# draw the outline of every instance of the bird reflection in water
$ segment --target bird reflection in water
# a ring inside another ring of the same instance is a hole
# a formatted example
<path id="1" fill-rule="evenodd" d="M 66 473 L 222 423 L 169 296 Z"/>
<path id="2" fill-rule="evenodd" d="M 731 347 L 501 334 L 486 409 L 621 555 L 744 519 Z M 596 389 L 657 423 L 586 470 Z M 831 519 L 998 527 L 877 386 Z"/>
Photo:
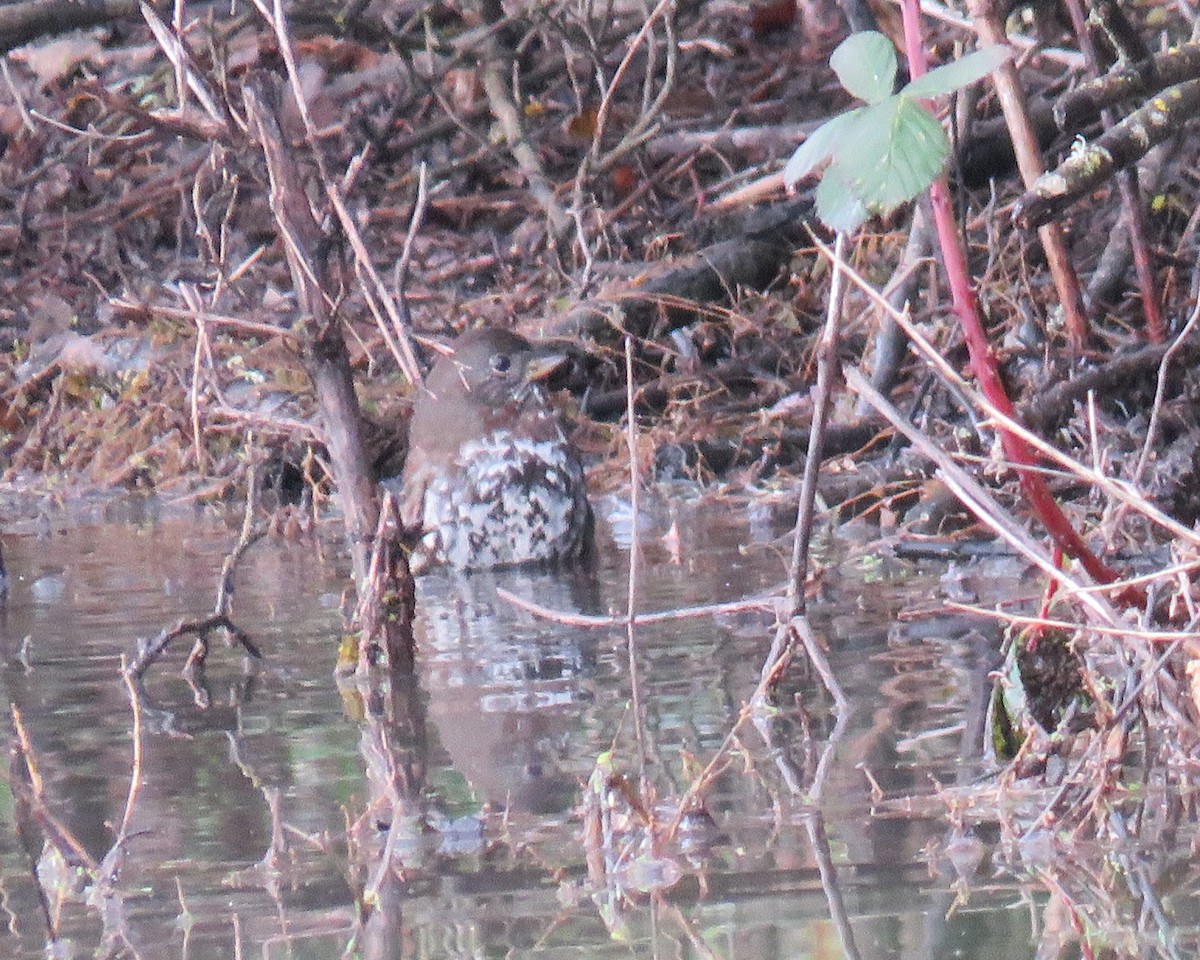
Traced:
<path id="1" fill-rule="evenodd" d="M 594 699 L 593 679 L 598 668 L 598 645 L 606 642 L 602 633 L 540 621 L 516 609 L 495 593 L 498 586 L 557 609 L 590 612 L 600 609 L 598 581 L 590 572 L 525 569 L 457 575 L 444 570 L 422 578 L 419 585 L 418 649 L 422 650 L 422 681 L 428 693 L 430 719 L 451 766 L 468 780 L 479 797 L 495 807 L 538 814 L 564 812 L 574 806 L 591 757 L 603 746 L 578 743 L 588 735 L 587 717 Z"/>

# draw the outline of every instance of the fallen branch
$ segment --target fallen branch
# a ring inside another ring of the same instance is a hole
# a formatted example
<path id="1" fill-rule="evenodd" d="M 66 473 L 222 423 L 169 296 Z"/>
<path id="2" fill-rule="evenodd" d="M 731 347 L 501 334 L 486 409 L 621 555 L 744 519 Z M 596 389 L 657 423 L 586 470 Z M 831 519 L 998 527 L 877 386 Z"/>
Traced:
<path id="1" fill-rule="evenodd" d="M 1047 224 L 1071 204 L 1109 179 L 1114 172 L 1132 165 L 1157 144 L 1163 142 L 1180 129 L 1184 122 L 1200 111 L 1200 78 L 1170 86 L 1091 143 L 1075 151 L 1056 169 L 1041 176 L 1020 199 L 1014 208 L 1013 219 L 1024 230 Z"/>

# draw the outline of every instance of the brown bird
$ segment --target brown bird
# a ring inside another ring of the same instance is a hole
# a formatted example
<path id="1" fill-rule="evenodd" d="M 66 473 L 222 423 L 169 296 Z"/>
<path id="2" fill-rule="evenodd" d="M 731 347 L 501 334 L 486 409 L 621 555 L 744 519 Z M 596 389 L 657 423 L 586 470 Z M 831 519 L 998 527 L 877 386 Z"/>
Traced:
<path id="1" fill-rule="evenodd" d="M 399 492 L 401 518 L 407 529 L 421 532 L 413 558 L 414 573 L 440 563 L 463 570 L 579 560 L 590 548 L 593 524 L 580 457 L 567 438 L 563 422 L 548 401 L 541 382 L 565 362 L 565 356 L 542 351 L 517 335 L 494 327 L 464 333 L 455 344 L 453 355 L 439 358 L 414 404 L 406 462 L 398 481 L 389 485 Z"/>

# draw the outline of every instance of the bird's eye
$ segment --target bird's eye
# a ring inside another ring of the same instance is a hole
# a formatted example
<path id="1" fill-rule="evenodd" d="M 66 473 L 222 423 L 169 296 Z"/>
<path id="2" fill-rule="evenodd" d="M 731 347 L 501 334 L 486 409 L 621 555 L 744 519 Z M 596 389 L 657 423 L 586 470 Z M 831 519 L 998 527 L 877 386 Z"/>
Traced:
<path id="1" fill-rule="evenodd" d="M 500 353 L 491 355 L 491 366 L 494 371 L 501 374 L 508 372 L 512 364 L 512 360 L 509 354 Z"/>

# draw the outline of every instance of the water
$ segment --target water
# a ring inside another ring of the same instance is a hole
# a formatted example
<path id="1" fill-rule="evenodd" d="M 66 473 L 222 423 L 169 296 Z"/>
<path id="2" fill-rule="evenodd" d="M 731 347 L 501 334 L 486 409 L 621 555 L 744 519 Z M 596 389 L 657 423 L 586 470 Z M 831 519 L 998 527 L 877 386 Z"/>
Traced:
<path id="1" fill-rule="evenodd" d="M 2 529 L 12 589 L 0 617 L 5 700 L 18 710 L 42 787 L 37 801 L 15 761 L 0 793 L 0 953 L 17 959 L 47 956 L 47 928 L 58 930 L 57 956 L 328 958 L 352 948 L 365 956 L 706 956 L 772 958 L 844 956 L 851 941 L 862 958 L 1032 957 L 1030 902 L 1012 883 L 988 886 L 991 838 L 951 824 L 927 798 L 942 785 L 976 779 L 982 709 L 996 640 L 960 618 L 908 619 L 902 614 L 936 603 L 937 575 L 890 558 L 846 558 L 813 604 L 814 620 L 852 709 L 839 729 L 819 680 L 800 665 L 790 670 L 770 729 L 747 726 L 703 797 L 706 814 L 688 841 L 599 871 L 580 804 L 599 757 L 609 757 L 638 803 L 654 805 L 639 789 L 625 630 L 560 626 L 534 617 L 496 597 L 496 586 L 566 612 L 605 613 L 624 608 L 626 551 L 607 540 L 595 574 L 430 575 L 420 584 L 420 667 L 416 687 L 379 695 L 333 679 L 345 566 L 329 543 L 264 540 L 251 549 L 237 578 L 235 618 L 267 654 L 258 670 L 247 670 L 240 653 L 215 645 L 204 686 L 191 686 L 178 675 L 188 640 L 150 671 L 143 693 L 141 775 L 119 877 L 101 898 L 53 867 L 45 833 L 73 837 L 95 862 L 108 855 L 126 810 L 134 752 L 130 695 L 120 676 L 121 657 L 176 619 L 210 613 L 217 570 L 236 533 L 228 523 L 121 509 L 61 519 L 11 519 Z M 770 620 L 748 613 L 643 626 L 636 634 L 648 776 L 659 802 L 677 799 L 719 747 L 754 689 L 771 637 Z M 782 527 L 759 516 L 751 531 L 741 511 L 709 507 L 683 513 L 679 559 L 650 531 L 642 580 L 644 610 L 736 599 L 780 584 L 787 550 L 771 539 Z M 954 908 L 956 885 L 946 845 L 976 881 L 969 901 Z M 618 847 L 640 835 L 636 816 L 616 827 Z M 603 803 L 622 806 L 621 791 L 609 787 Z M 815 777 L 825 784 L 817 803 L 807 796 Z"/>

